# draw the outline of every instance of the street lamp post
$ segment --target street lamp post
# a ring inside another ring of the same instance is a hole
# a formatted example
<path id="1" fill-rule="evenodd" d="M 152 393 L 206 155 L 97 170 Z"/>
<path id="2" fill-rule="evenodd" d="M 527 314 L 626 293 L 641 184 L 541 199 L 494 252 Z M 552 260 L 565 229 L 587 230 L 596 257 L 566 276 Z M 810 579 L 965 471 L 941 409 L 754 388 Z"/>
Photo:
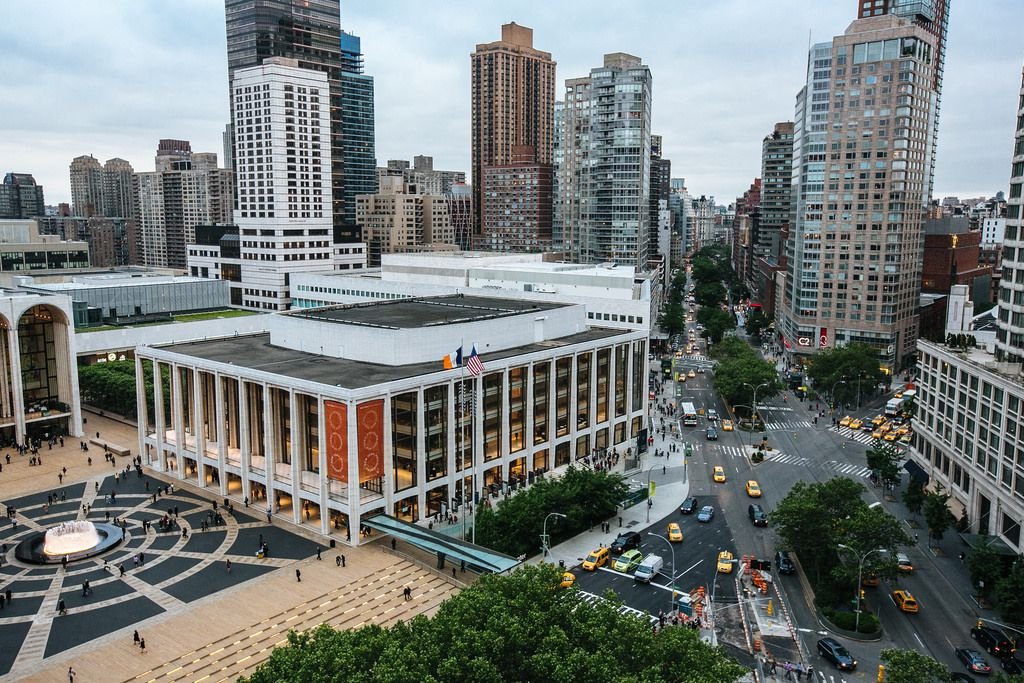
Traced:
<path id="1" fill-rule="evenodd" d="M 839 407 L 835 399 L 834 391 L 836 387 L 840 384 L 846 384 L 846 380 L 845 375 L 843 378 L 835 382 L 832 386 L 830 392 L 830 396 L 832 400 L 832 406 L 833 410 Z"/>
<path id="2" fill-rule="evenodd" d="M 672 565 L 670 581 L 671 592 L 670 603 L 670 613 L 674 610 L 675 604 L 675 581 L 676 577 L 675 570 L 675 562 L 674 547 L 670 541 L 661 535 L 650 532 L 647 535 L 658 538 L 667 543 L 671 551 Z"/>
<path id="3" fill-rule="evenodd" d="M 545 558 L 549 555 L 549 538 L 546 532 L 546 527 L 548 519 L 553 516 L 561 518 L 566 518 L 566 515 L 561 513 L 553 512 L 547 514 L 544 520 L 542 534 L 541 538 L 542 542 L 542 557 Z"/>
<path id="4" fill-rule="evenodd" d="M 771 385 L 768 383 L 761 383 L 755 387 L 750 383 L 743 382 L 743 386 L 751 387 L 753 391 L 753 405 L 751 406 L 752 412 L 752 425 L 753 427 L 753 422 L 756 418 L 758 408 L 756 399 L 758 390 L 762 387 L 768 387 Z"/>
<path id="5" fill-rule="evenodd" d="M 647 471 L 647 480 L 648 502 L 646 510 L 646 522 L 649 523 L 650 521 L 650 511 L 654 500 L 650 496 L 650 487 L 651 473 L 658 465 L 652 465 Z"/>
<path id="6" fill-rule="evenodd" d="M 878 552 L 886 552 L 885 548 L 875 548 L 867 551 L 861 556 L 858 565 L 858 578 L 855 597 L 856 597 L 855 631 L 859 633 L 859 620 L 861 612 L 861 597 L 862 575 L 863 566 L 865 561 L 870 554 Z M 854 549 L 844 544 L 838 544 L 838 548 L 843 548 L 852 552 L 857 553 Z"/>

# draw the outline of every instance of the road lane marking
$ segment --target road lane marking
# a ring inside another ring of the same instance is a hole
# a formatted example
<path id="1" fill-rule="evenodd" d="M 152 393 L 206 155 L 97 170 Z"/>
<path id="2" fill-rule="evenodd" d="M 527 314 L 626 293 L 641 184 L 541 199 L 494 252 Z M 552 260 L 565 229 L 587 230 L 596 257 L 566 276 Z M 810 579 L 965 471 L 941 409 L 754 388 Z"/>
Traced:
<path id="1" fill-rule="evenodd" d="M 705 561 L 703 559 L 698 561 L 677 575 L 677 578 L 684 575 L 695 568 L 699 565 Z"/>

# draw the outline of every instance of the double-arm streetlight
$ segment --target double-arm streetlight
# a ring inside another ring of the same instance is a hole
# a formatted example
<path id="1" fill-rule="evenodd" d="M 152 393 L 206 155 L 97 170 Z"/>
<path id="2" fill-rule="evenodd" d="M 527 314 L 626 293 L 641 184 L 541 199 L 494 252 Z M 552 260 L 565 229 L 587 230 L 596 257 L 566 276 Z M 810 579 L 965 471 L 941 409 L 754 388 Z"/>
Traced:
<path id="1" fill-rule="evenodd" d="M 859 632 L 859 620 L 861 612 L 861 600 L 862 572 L 864 563 L 869 555 L 873 553 L 883 553 L 887 550 L 883 548 L 875 548 L 867 551 L 860 557 L 858 565 L 858 578 L 856 590 L 856 606 L 855 631 Z M 838 544 L 838 547 L 845 549 L 856 554 L 854 549 L 844 544 Z"/>
<path id="2" fill-rule="evenodd" d="M 847 384 L 846 379 L 844 375 L 842 378 L 834 383 L 833 384 L 830 391 L 830 396 L 832 400 L 832 406 L 833 410 L 837 409 L 839 404 L 836 401 L 834 392 L 836 387 L 840 384 Z"/>
<path id="3" fill-rule="evenodd" d="M 545 558 L 549 555 L 549 537 L 546 531 L 546 526 L 549 518 L 553 517 L 564 518 L 567 516 L 561 513 L 553 512 L 547 514 L 544 520 L 541 539 L 542 543 L 542 557 Z"/>
<path id="4" fill-rule="evenodd" d="M 670 613 L 675 609 L 675 581 L 676 577 L 675 572 L 675 562 L 674 547 L 670 541 L 663 536 L 649 531 L 647 535 L 658 538 L 666 543 L 669 547 L 671 552 L 672 564 L 670 583 L 671 592 L 670 603 Z"/>
<path id="5" fill-rule="evenodd" d="M 756 398 L 758 390 L 763 387 L 770 387 L 770 383 L 761 383 L 755 387 L 750 383 L 743 382 L 743 386 L 750 387 L 753 391 L 753 405 L 751 406 L 752 410 L 752 427 L 755 422 L 757 414 L 758 406 Z"/>

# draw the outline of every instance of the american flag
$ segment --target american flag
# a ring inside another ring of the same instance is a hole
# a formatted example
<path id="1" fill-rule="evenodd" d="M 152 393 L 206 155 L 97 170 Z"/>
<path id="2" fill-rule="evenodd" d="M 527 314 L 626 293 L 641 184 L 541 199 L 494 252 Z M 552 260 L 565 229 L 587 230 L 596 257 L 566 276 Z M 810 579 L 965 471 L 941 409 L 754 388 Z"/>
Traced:
<path id="1" fill-rule="evenodd" d="M 478 375 L 482 374 L 484 370 L 484 366 L 477 352 L 476 344 L 474 344 L 466 366 L 471 375 Z"/>

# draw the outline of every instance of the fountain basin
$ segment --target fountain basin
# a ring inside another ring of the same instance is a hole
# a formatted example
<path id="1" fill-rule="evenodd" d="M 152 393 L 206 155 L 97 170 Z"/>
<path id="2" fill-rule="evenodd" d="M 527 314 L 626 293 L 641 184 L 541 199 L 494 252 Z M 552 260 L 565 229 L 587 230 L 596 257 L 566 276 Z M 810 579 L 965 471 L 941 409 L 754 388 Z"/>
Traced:
<path id="1" fill-rule="evenodd" d="M 35 532 L 24 539 L 15 547 L 15 557 L 20 561 L 33 564 L 61 564 L 66 557 L 69 562 L 99 555 L 118 546 L 124 539 L 124 530 L 118 526 L 104 523 L 73 522 L 59 525 L 44 532 Z M 82 526 L 65 526 L 70 524 Z"/>

